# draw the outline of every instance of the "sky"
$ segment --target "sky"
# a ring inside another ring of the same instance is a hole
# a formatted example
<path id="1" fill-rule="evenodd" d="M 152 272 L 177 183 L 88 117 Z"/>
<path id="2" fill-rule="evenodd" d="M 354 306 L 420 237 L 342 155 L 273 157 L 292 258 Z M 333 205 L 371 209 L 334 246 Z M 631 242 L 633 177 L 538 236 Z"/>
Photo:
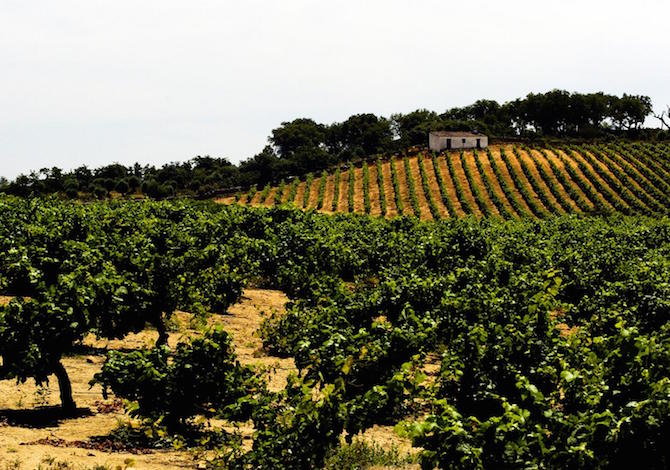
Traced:
<path id="1" fill-rule="evenodd" d="M 295 118 L 308 117 L 324 123 L 341 121 L 353 114 L 368 112 L 384 115 L 424 108 L 440 112 L 484 98 L 505 101 L 555 88 L 571 91 L 644 94 L 651 97 L 657 112 L 670 103 L 670 36 L 667 25 L 670 3 L 666 0 L 495 1 L 369 0 L 334 1 L 299 0 L 191 1 L 173 0 L 0 0 L 0 175 L 10 178 L 39 168 L 55 166 L 68 169 L 83 165 L 94 167 L 115 162 L 160 165 L 205 154 L 238 162 L 262 150 L 272 129 Z"/>

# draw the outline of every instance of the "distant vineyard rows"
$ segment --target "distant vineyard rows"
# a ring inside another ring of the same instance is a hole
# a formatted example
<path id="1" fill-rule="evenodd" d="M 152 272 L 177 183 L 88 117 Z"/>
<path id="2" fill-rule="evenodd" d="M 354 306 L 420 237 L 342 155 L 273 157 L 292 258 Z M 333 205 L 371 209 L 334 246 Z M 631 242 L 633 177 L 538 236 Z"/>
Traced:
<path id="1" fill-rule="evenodd" d="M 270 206 L 290 203 L 300 208 L 315 209 L 324 212 L 351 212 L 390 217 L 401 215 L 418 217 L 423 220 L 465 216 L 514 218 L 528 216 L 543 218 L 567 213 L 587 213 L 664 214 L 670 210 L 670 145 L 645 143 L 612 143 L 595 145 L 565 145 L 542 148 L 522 146 L 494 146 L 486 150 L 444 153 L 437 155 L 421 154 L 417 156 L 373 161 L 336 169 L 289 183 L 283 181 L 275 188 L 265 187 L 262 191 L 252 188 L 248 193 L 222 199 L 220 202 Z"/>

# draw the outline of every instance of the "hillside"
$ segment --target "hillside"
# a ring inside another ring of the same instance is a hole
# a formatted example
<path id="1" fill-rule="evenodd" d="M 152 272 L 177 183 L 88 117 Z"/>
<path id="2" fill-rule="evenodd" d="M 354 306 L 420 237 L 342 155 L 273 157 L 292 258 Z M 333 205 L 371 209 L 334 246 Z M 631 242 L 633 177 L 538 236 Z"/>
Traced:
<path id="1" fill-rule="evenodd" d="M 445 153 L 435 156 L 425 153 L 416 156 L 373 161 L 356 165 L 345 165 L 331 171 L 260 188 L 253 188 L 245 193 L 219 199 L 219 202 L 258 206 L 271 206 L 290 203 L 298 207 L 329 213 L 340 212 L 366 213 L 375 216 L 415 215 L 424 220 L 472 215 L 511 218 L 526 216 L 545 217 L 552 214 L 613 212 L 647 214 L 661 214 L 670 211 L 670 144 L 635 143 L 631 144 L 608 144 L 536 148 L 508 145 L 495 145 L 483 150 Z"/>

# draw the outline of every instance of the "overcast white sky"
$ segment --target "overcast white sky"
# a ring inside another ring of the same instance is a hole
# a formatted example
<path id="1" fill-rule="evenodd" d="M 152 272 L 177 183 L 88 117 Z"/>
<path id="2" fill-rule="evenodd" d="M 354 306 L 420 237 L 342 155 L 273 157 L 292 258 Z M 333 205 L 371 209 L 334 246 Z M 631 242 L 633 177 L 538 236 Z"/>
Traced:
<path id="1" fill-rule="evenodd" d="M 161 164 L 207 154 L 238 161 L 261 151 L 271 130 L 284 121 L 306 116 L 327 124 L 364 111 L 385 115 L 424 107 L 441 112 L 449 107 L 468 104 L 481 97 L 502 101 L 557 87 L 573 91 L 646 94 L 652 97 L 656 110 L 670 103 L 670 3 L 666 0 L 495 1 L 369 0 L 193 1 L 171 0 L 0 0 L 0 175 L 8 177 L 46 166 L 74 167 L 84 164 L 93 167 L 113 162 Z"/>

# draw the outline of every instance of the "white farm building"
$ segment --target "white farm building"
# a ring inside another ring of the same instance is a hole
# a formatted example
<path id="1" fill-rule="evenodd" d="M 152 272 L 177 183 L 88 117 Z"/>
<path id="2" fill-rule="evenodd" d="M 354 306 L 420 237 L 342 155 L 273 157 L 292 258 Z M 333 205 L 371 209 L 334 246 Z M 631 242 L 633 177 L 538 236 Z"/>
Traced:
<path id="1" fill-rule="evenodd" d="M 439 152 L 446 149 L 481 148 L 487 147 L 488 143 L 488 138 L 486 135 L 474 132 L 454 131 L 434 131 L 429 133 L 429 147 L 431 151 Z"/>

